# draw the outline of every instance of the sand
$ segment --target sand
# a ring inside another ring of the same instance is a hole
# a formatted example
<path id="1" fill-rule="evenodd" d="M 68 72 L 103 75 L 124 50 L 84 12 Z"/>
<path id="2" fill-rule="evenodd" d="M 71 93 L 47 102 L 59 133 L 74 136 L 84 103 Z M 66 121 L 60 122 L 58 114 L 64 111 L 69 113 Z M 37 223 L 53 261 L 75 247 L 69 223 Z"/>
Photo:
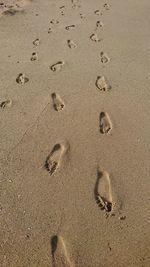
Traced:
<path id="1" fill-rule="evenodd" d="M 1 61 L 0 68 L 1 77 L 0 82 L 0 241 L 0 267 L 25 267 L 30 266 L 51 267 L 59 267 L 63 266 L 72 267 L 150 267 L 150 222 L 149 197 L 150 181 L 149 177 L 150 169 L 150 144 L 149 140 L 150 122 L 150 77 L 149 73 L 150 67 L 150 36 L 149 31 L 150 19 L 149 12 L 150 4 L 149 0 L 138 1 L 134 0 L 110 0 L 106 2 L 102 0 L 83 0 L 79 1 L 64 0 L 24 1 L 4 1 L 7 7 L 0 7 L 0 57 Z"/>

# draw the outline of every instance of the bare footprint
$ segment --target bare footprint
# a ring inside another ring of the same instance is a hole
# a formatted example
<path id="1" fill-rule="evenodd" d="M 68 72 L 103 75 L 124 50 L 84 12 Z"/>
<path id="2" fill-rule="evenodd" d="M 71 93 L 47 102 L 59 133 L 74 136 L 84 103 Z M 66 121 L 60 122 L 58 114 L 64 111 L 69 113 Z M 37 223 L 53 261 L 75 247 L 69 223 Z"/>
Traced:
<path id="1" fill-rule="evenodd" d="M 108 114 L 104 112 L 101 112 L 99 117 L 99 121 L 100 133 L 103 134 L 109 134 L 111 132 L 112 128 L 112 124 L 110 118 Z"/>
<path id="2" fill-rule="evenodd" d="M 67 30 L 69 30 L 75 28 L 75 25 L 73 24 L 71 25 L 69 25 L 64 28 Z"/>
<path id="3" fill-rule="evenodd" d="M 100 10 L 96 10 L 94 11 L 95 15 L 99 15 L 97 16 L 102 15 L 102 12 Z"/>
<path id="4" fill-rule="evenodd" d="M 55 25 L 59 24 L 59 21 L 55 19 L 53 19 L 49 22 L 53 25 Z"/>
<path id="5" fill-rule="evenodd" d="M 109 175 L 107 171 L 102 172 L 98 170 L 97 173 L 97 178 L 94 191 L 95 199 L 97 203 L 101 210 L 103 210 L 108 213 L 109 212 L 111 212 L 113 207 L 112 199 L 111 184 Z"/>
<path id="6" fill-rule="evenodd" d="M 48 30 L 48 34 L 49 34 L 53 32 L 52 28 L 49 28 Z"/>
<path id="7" fill-rule="evenodd" d="M 56 144 L 53 148 L 51 152 L 46 159 L 45 163 L 45 167 L 48 172 L 49 172 L 51 176 L 55 173 L 60 166 L 62 158 L 64 154 L 66 149 L 64 145 L 60 144 Z"/>
<path id="8" fill-rule="evenodd" d="M 85 19 L 86 17 L 86 15 L 82 13 L 80 13 L 80 17 L 81 19 Z"/>
<path id="9" fill-rule="evenodd" d="M 96 31 L 98 28 L 102 28 L 104 25 L 99 19 L 96 23 Z"/>
<path id="10" fill-rule="evenodd" d="M 51 96 L 53 101 L 53 106 L 56 111 L 62 111 L 65 105 L 64 104 L 64 103 L 58 94 L 54 93 L 53 92 Z"/>
<path id="11" fill-rule="evenodd" d="M 110 60 L 110 59 L 107 55 L 106 53 L 102 52 L 101 51 L 100 56 L 101 62 L 105 64 L 109 62 Z"/>
<path id="12" fill-rule="evenodd" d="M 31 57 L 30 60 L 32 61 L 36 61 L 38 58 L 38 56 L 37 52 L 33 52 Z"/>
<path id="13" fill-rule="evenodd" d="M 71 262 L 70 257 L 66 247 L 66 245 L 63 238 L 61 236 L 53 235 L 51 239 L 51 246 L 52 262 L 52 267 L 74 267 L 74 265 L 72 261 Z"/>
<path id="14" fill-rule="evenodd" d="M 104 76 L 98 76 L 95 83 L 96 87 L 101 91 L 109 91 L 111 88 L 110 84 L 108 82 Z"/>
<path id="15" fill-rule="evenodd" d="M 60 13 L 63 17 L 64 15 L 65 6 L 61 6 L 60 9 Z"/>
<path id="16" fill-rule="evenodd" d="M 67 40 L 68 47 L 72 49 L 72 48 L 76 48 L 78 46 L 71 40 Z"/>
<path id="17" fill-rule="evenodd" d="M 62 68 L 65 63 L 64 61 L 58 61 L 58 62 L 54 64 L 49 68 L 54 72 L 59 72 Z"/>
<path id="18" fill-rule="evenodd" d="M 12 103 L 12 100 L 5 100 L 1 102 L 0 103 L 0 108 L 3 110 L 8 107 L 11 107 Z"/>
<path id="19" fill-rule="evenodd" d="M 17 76 L 16 81 L 18 84 L 22 84 L 22 85 L 28 82 L 29 80 L 30 79 L 26 77 L 25 74 L 21 73 Z"/>
<path id="20" fill-rule="evenodd" d="M 106 2 L 103 6 L 105 10 L 109 10 L 110 9 L 110 5 L 107 3 Z"/>
<path id="21" fill-rule="evenodd" d="M 40 39 L 38 38 L 33 41 L 33 45 L 38 46 L 40 43 Z"/>
<path id="22" fill-rule="evenodd" d="M 91 41 L 98 42 L 102 41 L 102 39 L 98 38 L 97 34 L 95 33 L 93 33 L 93 35 L 92 33 L 90 37 Z"/>

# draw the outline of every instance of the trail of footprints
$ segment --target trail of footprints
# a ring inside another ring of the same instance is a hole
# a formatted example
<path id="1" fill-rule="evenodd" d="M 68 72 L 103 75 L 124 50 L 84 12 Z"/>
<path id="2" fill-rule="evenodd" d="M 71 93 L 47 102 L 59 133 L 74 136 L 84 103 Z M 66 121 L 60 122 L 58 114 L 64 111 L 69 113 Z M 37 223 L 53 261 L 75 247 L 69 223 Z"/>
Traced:
<path id="1" fill-rule="evenodd" d="M 97 173 L 97 177 L 95 183 L 94 194 L 95 200 L 99 208 L 107 214 L 112 212 L 113 208 L 113 201 L 111 183 L 110 177 L 108 171 L 102 171 L 98 169 Z M 56 173 L 61 167 L 64 157 L 69 150 L 69 145 L 61 143 L 56 143 L 46 158 L 44 164 L 45 168 L 51 177 L 56 174 Z M 51 243 L 53 267 L 60 266 L 60 258 L 63 262 L 64 266 L 68 266 L 69 267 L 73 266 L 68 255 L 65 243 L 62 237 L 56 235 L 51 238 Z M 112 130 L 112 123 L 109 115 L 106 111 L 101 111 L 99 115 L 99 130 L 100 134 L 106 136 L 110 134 Z M 105 76 L 101 75 L 102 76 L 97 76 L 95 83 L 96 88 L 101 92 L 109 92 L 112 88 L 110 84 Z M 54 111 L 61 112 L 64 110 L 65 106 L 64 102 L 60 96 L 60 95 L 55 92 L 51 94 L 51 98 Z M 96 43 L 102 42 L 102 38 L 99 37 L 99 31 L 105 26 L 101 20 L 96 20 L 95 28 L 93 32 L 90 36 L 90 40 Z M 60 60 L 50 66 L 50 70 L 54 73 L 60 72 L 63 68 L 66 61 Z M 23 73 L 19 73 L 16 79 L 16 82 L 21 85 L 23 85 L 29 81 L 29 78 Z M 53 32 L 55 28 L 60 24 L 59 20 L 55 19 L 50 19 L 50 26 L 48 30 L 49 34 Z M 103 10 L 109 11 L 110 5 L 106 2 L 101 10 L 97 9 L 93 12 L 97 16 L 103 16 Z M 0 102 L 0 109 L 3 110 L 8 107 L 12 106 L 12 100 L 7 99 Z M 101 51 L 100 54 L 100 62 L 103 64 L 109 63 L 110 59 L 105 52 Z M 77 44 L 73 40 L 69 39 L 67 41 L 67 46 L 71 49 L 77 48 Z M 81 1 L 77 0 L 71 0 L 72 8 L 81 8 Z M 30 61 L 34 61 L 38 60 L 38 52 L 34 51 L 30 57 Z M 65 5 L 59 7 L 59 11 L 61 16 L 65 16 Z M 33 45 L 35 48 L 39 46 L 41 42 L 39 38 L 37 38 L 33 41 Z M 77 26 L 74 24 L 69 24 L 65 28 L 68 32 Z M 85 14 L 79 13 L 81 19 L 85 19 Z M 61 253 L 62 257 L 60 257 Z"/>

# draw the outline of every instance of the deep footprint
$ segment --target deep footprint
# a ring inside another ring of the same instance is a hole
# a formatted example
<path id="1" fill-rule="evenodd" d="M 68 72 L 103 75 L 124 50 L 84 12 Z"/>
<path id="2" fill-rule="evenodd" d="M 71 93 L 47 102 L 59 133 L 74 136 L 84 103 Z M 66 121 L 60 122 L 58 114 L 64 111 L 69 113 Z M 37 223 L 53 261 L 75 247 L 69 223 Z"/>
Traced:
<path id="1" fill-rule="evenodd" d="M 29 80 L 30 79 L 26 77 L 25 74 L 21 73 L 17 76 L 16 81 L 18 84 L 22 84 L 22 85 L 28 82 Z"/>
<path id="2" fill-rule="evenodd" d="M 51 239 L 51 246 L 52 262 L 52 267 L 62 267 L 60 266 L 69 267 L 74 267 L 74 265 L 72 261 L 71 262 L 70 257 L 67 250 L 66 245 L 63 238 L 61 236 L 54 235 Z"/>
<path id="3" fill-rule="evenodd" d="M 95 198 L 96 201 L 101 210 L 103 210 L 108 213 L 112 211 L 112 198 L 111 185 L 109 175 L 107 171 L 102 172 L 98 170 L 97 173 L 97 180 L 96 180 L 94 192 Z"/>
<path id="4" fill-rule="evenodd" d="M 65 149 L 64 145 L 60 144 L 56 144 L 53 148 L 51 152 L 46 159 L 45 163 L 45 167 L 48 172 L 49 172 L 51 176 L 55 173 L 60 166 L 63 154 L 64 154 L 65 150 Z"/>
<path id="5" fill-rule="evenodd" d="M 38 46 L 40 43 L 40 39 L 38 38 L 33 41 L 33 45 Z"/>
<path id="6" fill-rule="evenodd" d="M 54 93 L 52 93 L 51 98 L 52 96 L 53 106 L 56 111 L 62 111 L 65 105 L 64 104 L 64 103 L 58 94 Z"/>
<path id="7" fill-rule="evenodd" d="M 96 87 L 101 91 L 105 91 L 103 92 L 108 91 L 112 88 L 111 87 L 110 85 L 104 76 L 98 76 L 95 83 Z"/>
<path id="8" fill-rule="evenodd" d="M 73 25 L 69 25 L 64 28 L 67 30 L 69 30 L 75 28 L 75 27 L 74 23 Z"/>
<path id="9" fill-rule="evenodd" d="M 112 128 L 112 124 L 108 114 L 104 112 L 101 112 L 99 117 L 99 121 L 100 133 L 103 134 L 109 134 L 111 132 Z"/>
<path id="10" fill-rule="evenodd" d="M 62 68 L 65 63 L 64 61 L 58 61 L 58 62 L 54 64 L 49 68 L 54 72 L 59 72 Z"/>

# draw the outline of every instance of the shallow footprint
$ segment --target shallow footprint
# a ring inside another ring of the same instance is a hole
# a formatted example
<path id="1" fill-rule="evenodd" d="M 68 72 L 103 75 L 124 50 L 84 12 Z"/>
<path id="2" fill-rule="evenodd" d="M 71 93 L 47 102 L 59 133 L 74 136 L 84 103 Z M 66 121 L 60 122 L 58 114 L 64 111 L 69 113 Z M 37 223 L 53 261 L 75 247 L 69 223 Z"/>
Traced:
<path id="1" fill-rule="evenodd" d="M 64 15 L 65 6 L 61 6 L 60 8 L 59 6 L 60 12 L 60 13 L 63 17 Z"/>
<path id="2" fill-rule="evenodd" d="M 106 53 L 102 52 L 100 54 L 101 62 L 105 64 L 109 62 L 110 60 L 110 58 L 108 57 Z"/>
<path id="3" fill-rule="evenodd" d="M 99 117 L 99 121 L 100 133 L 103 134 L 109 134 L 111 132 L 112 128 L 112 124 L 108 114 L 104 112 L 101 112 Z"/>
<path id="4" fill-rule="evenodd" d="M 3 110 L 8 107 L 11 107 L 12 103 L 12 100 L 5 100 L 1 102 L 0 103 L 0 108 Z"/>
<path id="5" fill-rule="evenodd" d="M 30 60 L 32 61 L 36 61 L 38 58 L 38 56 L 37 52 L 33 52 L 31 57 Z"/>
<path id="6" fill-rule="evenodd" d="M 52 95 L 53 105 L 53 106 L 56 111 L 60 111 L 63 110 L 64 106 L 65 106 L 64 103 L 58 94 L 54 93 L 52 93 L 51 97 Z"/>
<path id="7" fill-rule="evenodd" d="M 75 28 L 75 25 L 73 24 L 71 25 L 69 25 L 64 28 L 67 30 L 69 30 Z"/>
<path id="8" fill-rule="evenodd" d="M 96 24 L 96 30 L 99 28 L 101 28 L 105 25 L 100 21 L 97 21 Z"/>
<path id="9" fill-rule="evenodd" d="M 78 46 L 71 40 L 67 40 L 68 47 L 72 49 L 72 48 L 76 48 Z"/>
<path id="10" fill-rule="evenodd" d="M 94 11 L 95 15 L 99 15 L 97 16 L 102 15 L 102 12 L 100 10 L 96 10 Z"/>
<path id="11" fill-rule="evenodd" d="M 110 178 L 108 172 L 104 171 L 105 172 L 102 172 L 98 170 L 97 173 L 97 178 L 94 191 L 95 199 L 99 207 L 106 212 L 111 212 L 112 210 L 112 196 L 111 187 Z"/>
<path id="12" fill-rule="evenodd" d="M 60 24 L 59 23 L 59 21 L 55 19 L 53 19 L 49 22 L 54 25 Z"/>
<path id="13" fill-rule="evenodd" d="M 53 64 L 50 68 L 53 72 L 57 72 L 60 71 L 65 63 L 64 61 L 58 61 L 57 63 Z"/>
<path id="14" fill-rule="evenodd" d="M 45 163 L 45 167 L 48 172 L 49 172 L 51 176 L 55 173 L 60 166 L 63 154 L 64 154 L 65 150 L 65 146 L 61 144 L 56 144 L 53 148 L 51 152 L 46 159 Z"/>
<path id="15" fill-rule="evenodd" d="M 38 46 L 40 43 L 40 39 L 38 38 L 33 41 L 33 45 Z"/>
<path id="16" fill-rule="evenodd" d="M 17 76 L 16 81 L 18 84 L 22 84 L 22 85 L 28 82 L 29 80 L 30 79 L 26 77 L 25 74 L 21 73 Z"/>
<path id="17" fill-rule="evenodd" d="M 109 10 L 110 9 L 110 5 L 107 3 L 106 2 L 103 6 L 105 10 Z"/>
<path id="18" fill-rule="evenodd" d="M 102 39 L 98 38 L 97 34 L 93 33 L 93 35 L 92 33 L 90 37 L 91 41 L 98 42 L 102 41 Z"/>
<path id="19" fill-rule="evenodd" d="M 110 84 L 108 82 L 104 76 L 98 76 L 95 83 L 96 87 L 101 91 L 109 91 L 111 88 Z"/>
<path id="20" fill-rule="evenodd" d="M 72 261 L 71 263 L 70 257 L 67 250 L 66 245 L 63 238 L 61 236 L 53 235 L 51 239 L 51 246 L 52 262 L 52 267 L 74 267 L 74 265 Z"/>

